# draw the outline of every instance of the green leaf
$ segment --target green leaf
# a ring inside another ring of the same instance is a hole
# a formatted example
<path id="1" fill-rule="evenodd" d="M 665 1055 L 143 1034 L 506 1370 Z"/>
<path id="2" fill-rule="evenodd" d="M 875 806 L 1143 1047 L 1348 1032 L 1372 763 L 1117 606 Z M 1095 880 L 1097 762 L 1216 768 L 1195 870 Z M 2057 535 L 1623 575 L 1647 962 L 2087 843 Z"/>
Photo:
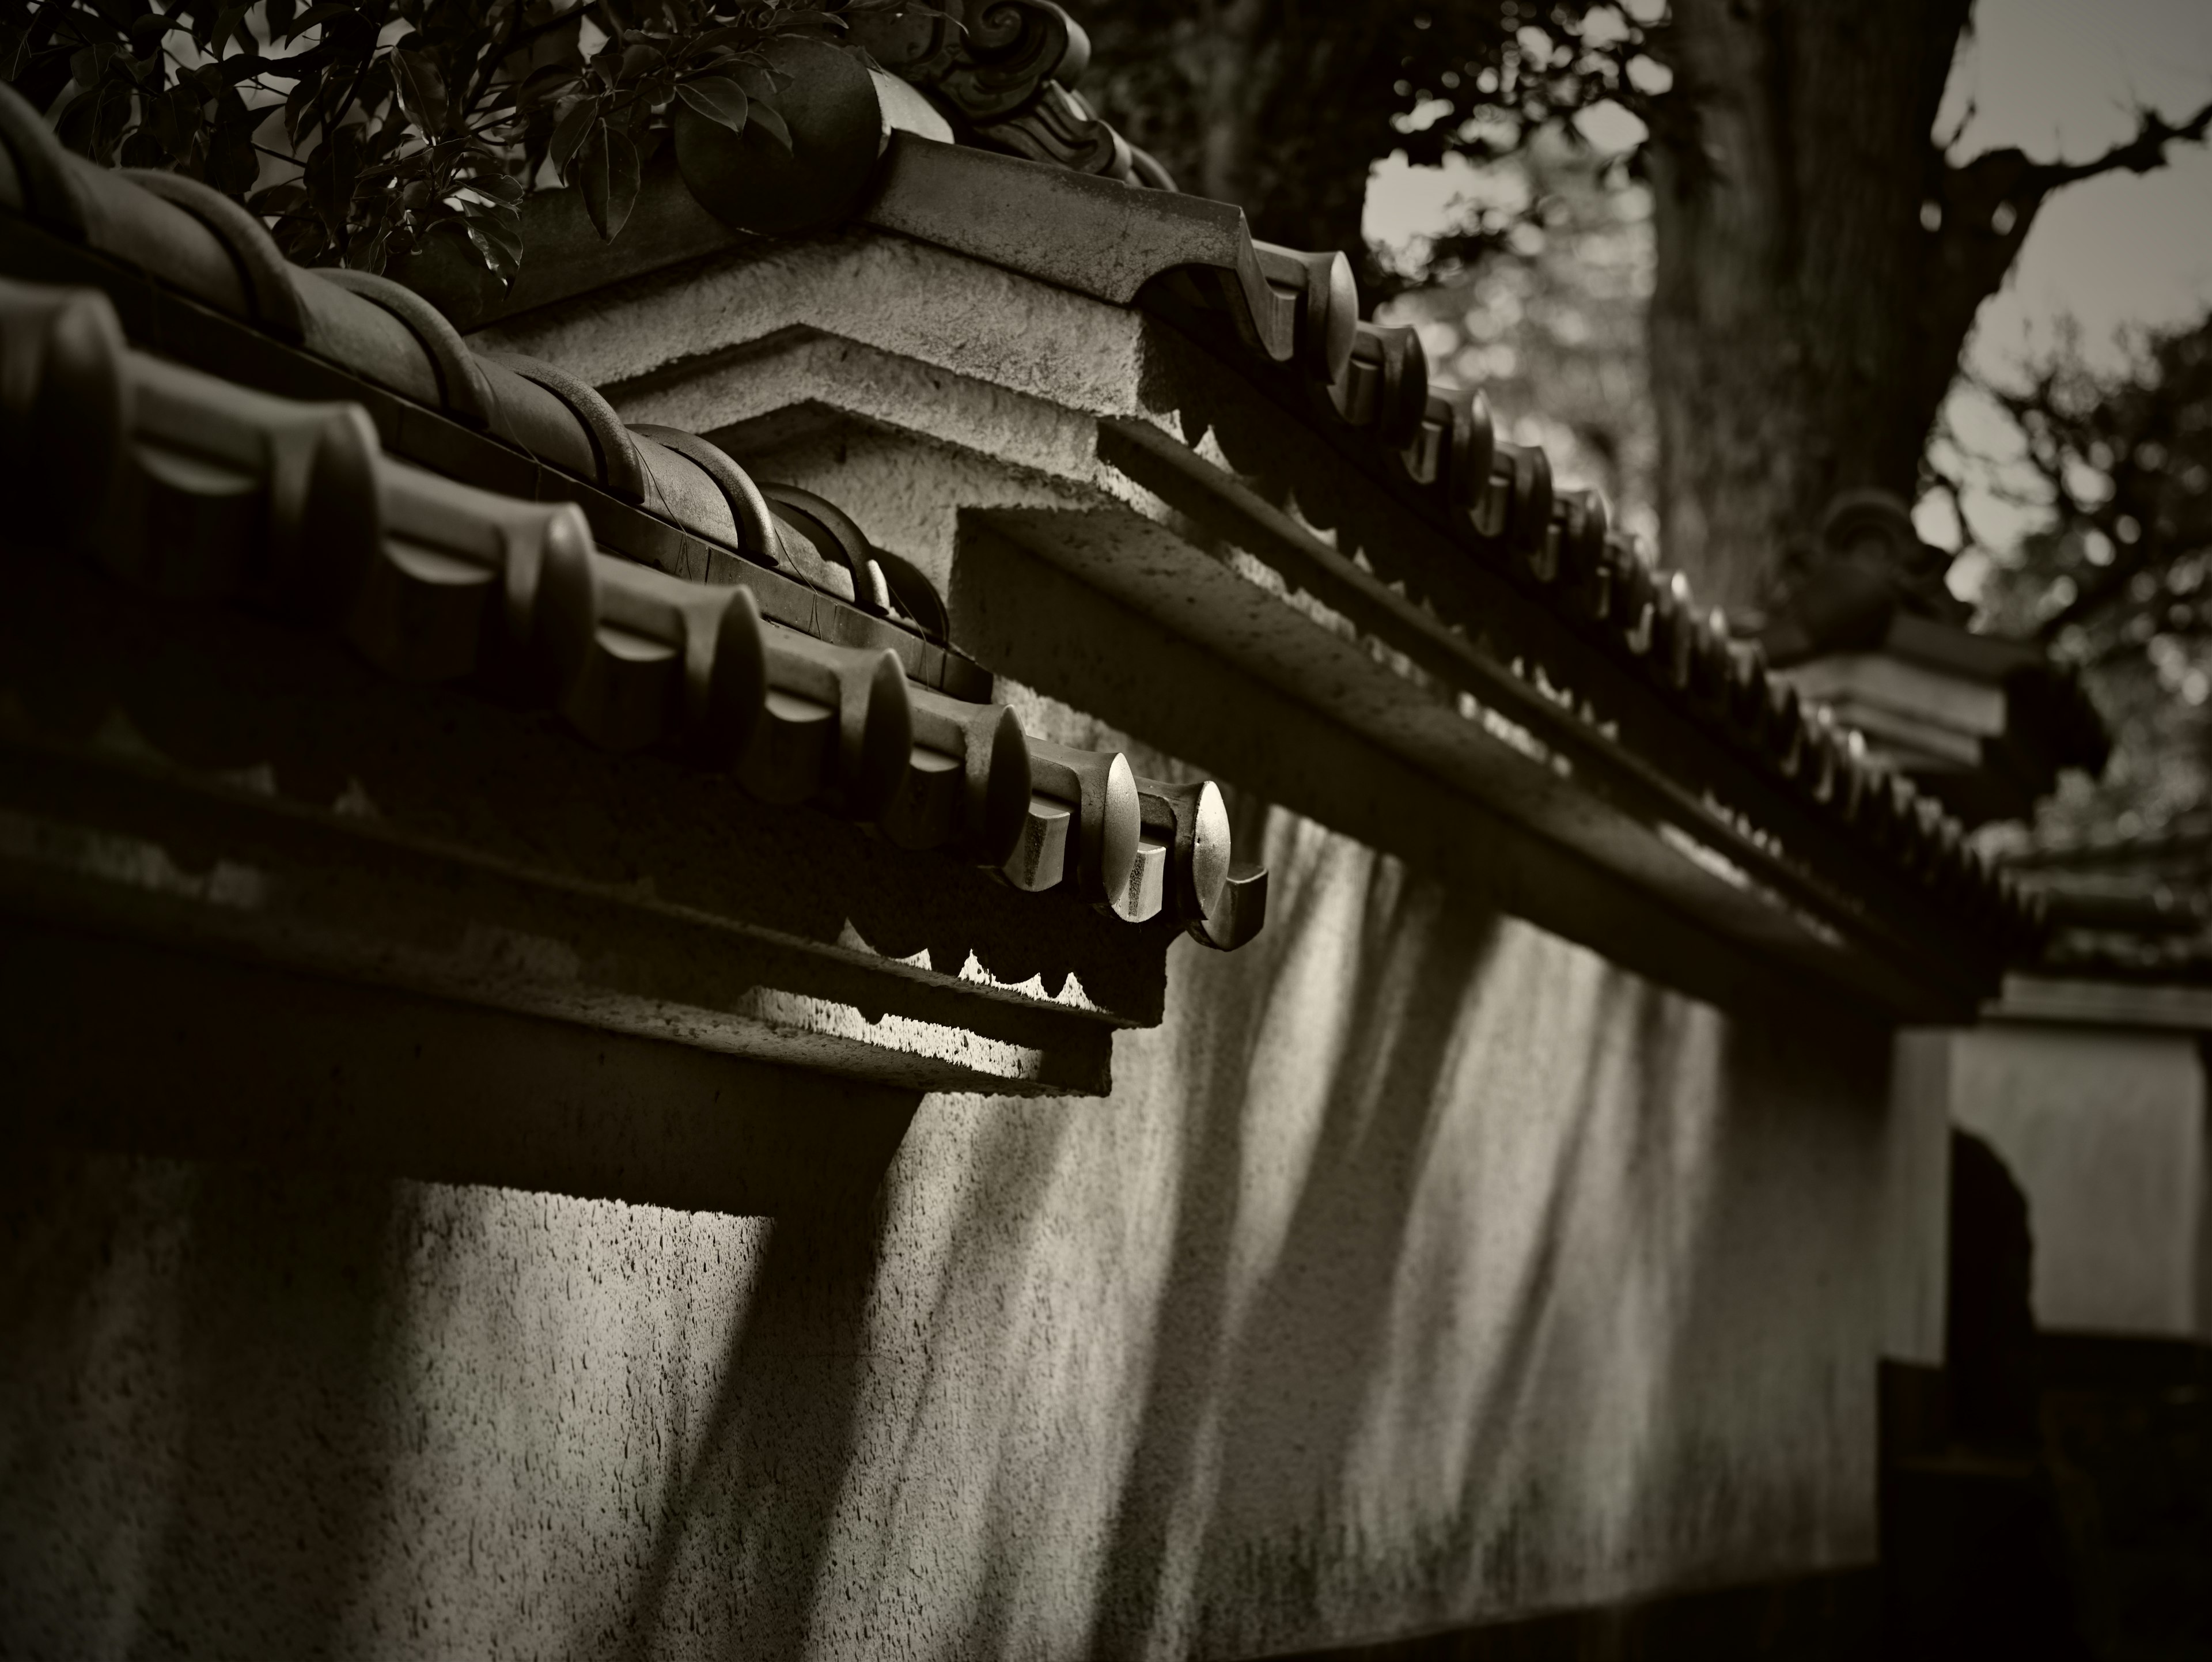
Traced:
<path id="1" fill-rule="evenodd" d="M 750 119 L 752 125 L 775 140 L 787 152 L 793 149 L 793 140 L 787 125 L 780 113 L 766 101 L 756 100 L 751 107 Z"/>
<path id="2" fill-rule="evenodd" d="M 33 59 L 32 43 L 34 29 L 29 22 L 11 22 L 0 26 L 0 80 L 12 83 L 21 78 Z"/>
<path id="3" fill-rule="evenodd" d="M 463 171 L 467 174 L 469 188 L 483 193 L 510 210 L 517 209 L 526 193 L 522 180 L 504 170 L 504 164 L 498 157 L 487 155 L 480 158 L 471 157 L 464 164 Z"/>
<path id="4" fill-rule="evenodd" d="M 273 216 L 285 213 L 304 204 L 307 198 L 305 190 L 295 182 L 286 182 L 257 192 L 248 198 L 246 204 L 252 212 L 266 216 Z"/>
<path id="5" fill-rule="evenodd" d="M 515 100 L 518 109 L 525 109 L 556 97 L 574 85 L 581 77 L 575 65 L 557 64 L 543 66 L 533 71 L 516 89 Z"/>
<path id="6" fill-rule="evenodd" d="M 389 228 L 380 225 L 372 234 L 359 240 L 349 249 L 346 264 L 354 269 L 367 271 L 376 275 L 383 275 L 387 262 Z"/>
<path id="7" fill-rule="evenodd" d="M 103 165 L 112 165 L 113 150 L 131 118 L 133 100 L 127 84 L 113 78 L 104 82 L 95 94 L 91 132 L 88 154 Z"/>
<path id="8" fill-rule="evenodd" d="M 285 106 L 285 125 L 288 142 L 296 149 L 304 123 L 315 114 L 316 95 L 321 86 L 317 77 L 303 76 L 288 96 Z"/>
<path id="9" fill-rule="evenodd" d="M 524 250 L 524 240 L 518 222 L 509 222 L 495 211 L 486 211 L 477 204 L 464 204 L 464 220 L 471 239 L 481 247 L 488 244 L 498 247 L 507 255 L 509 263 L 519 265 Z"/>
<path id="10" fill-rule="evenodd" d="M 742 133 L 746 125 L 750 101 L 744 90 L 737 82 L 726 76 L 707 76 L 678 83 L 677 94 L 696 113 L 736 133 Z"/>
<path id="11" fill-rule="evenodd" d="M 608 239 L 618 234 L 635 206 L 641 186 L 641 164 L 637 149 L 624 135 L 609 129 L 607 134 L 609 161 Z"/>
<path id="12" fill-rule="evenodd" d="M 511 287 L 520 265 L 520 246 L 511 250 L 489 236 L 479 222 L 471 219 L 461 221 L 461 228 L 483 263 L 504 289 Z"/>
<path id="13" fill-rule="evenodd" d="M 559 122 L 553 131 L 548 158 L 564 183 L 570 183 L 570 163 L 589 135 L 597 129 L 599 110 L 597 100 L 580 100 Z"/>
<path id="14" fill-rule="evenodd" d="M 170 153 L 149 129 L 143 125 L 125 138 L 118 157 L 121 165 L 127 167 L 158 169 L 167 167 Z"/>
<path id="15" fill-rule="evenodd" d="M 252 188 L 258 174 L 258 159 L 252 143 L 252 125 L 247 122 L 219 121 L 210 143 L 206 167 L 206 181 L 228 195 L 240 196 Z"/>
<path id="16" fill-rule="evenodd" d="M 354 6 L 341 0 L 322 0 L 293 20 L 288 30 L 276 39 L 289 40 L 310 29 L 337 19 L 350 17 L 355 9 Z"/>
<path id="17" fill-rule="evenodd" d="M 169 159 L 179 158 L 190 149 L 204 123 L 203 100 L 193 88 L 179 86 L 157 97 L 141 100 L 142 130 L 161 145 Z"/>
<path id="18" fill-rule="evenodd" d="M 623 134 L 601 123 L 575 158 L 579 182 L 587 214 L 604 240 L 611 240 L 618 234 L 635 204 L 641 179 L 636 150 Z"/>
<path id="19" fill-rule="evenodd" d="M 404 92 L 412 113 L 427 133 L 441 132 L 447 125 L 447 103 L 446 90 L 435 66 L 427 54 L 418 52 L 395 52 L 391 55 L 396 66 L 395 86 Z"/>
<path id="20" fill-rule="evenodd" d="M 70 56 L 70 63 L 71 73 L 80 87 L 88 89 L 94 88 L 104 76 L 109 64 L 118 54 L 118 48 L 110 44 L 101 43 L 83 47 Z"/>
<path id="21" fill-rule="evenodd" d="M 594 125 L 588 139 L 578 148 L 572 160 L 568 178 L 582 195 L 586 212 L 603 241 L 610 239 L 606 223 L 610 165 L 607 152 L 607 129 L 603 125 Z"/>
<path id="22" fill-rule="evenodd" d="M 780 75 L 763 64 L 748 62 L 738 64 L 732 72 L 755 100 L 772 101 L 790 81 L 790 77 Z"/>
<path id="23" fill-rule="evenodd" d="M 246 4 L 234 4 L 224 9 L 219 15 L 208 43 L 215 53 L 220 54 L 227 40 L 236 35 L 243 50 L 251 51 L 255 44 L 252 33 L 246 27 L 246 19 L 252 7 Z"/>
<path id="24" fill-rule="evenodd" d="M 332 247 L 342 251 L 348 247 L 349 224 L 362 159 L 360 128 L 343 125 L 308 155 L 304 180 L 313 203 L 325 228 Z"/>

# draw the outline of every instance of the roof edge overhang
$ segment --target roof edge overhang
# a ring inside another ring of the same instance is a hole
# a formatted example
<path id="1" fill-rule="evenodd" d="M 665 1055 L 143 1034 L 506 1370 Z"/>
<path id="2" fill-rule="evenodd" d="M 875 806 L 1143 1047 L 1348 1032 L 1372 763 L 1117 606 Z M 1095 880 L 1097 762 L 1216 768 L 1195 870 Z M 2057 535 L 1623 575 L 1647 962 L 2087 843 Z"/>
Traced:
<path id="1" fill-rule="evenodd" d="M 1293 697 L 1313 697 L 1282 665 L 1336 649 L 1346 630 L 1367 644 L 1331 661 L 1330 683 L 1358 675 L 1410 709 L 1462 700 L 1480 715 L 1445 712 L 1467 766 L 1444 774 L 1511 823 L 1659 901 L 1692 928 L 1801 971 L 1893 1018 L 1954 1020 L 1970 1015 L 2033 930 L 2033 916 L 1911 788 L 1863 766 L 1848 740 L 1738 655 L 1671 582 L 1609 550 L 1577 570 L 1555 516 L 1537 548 L 1485 533 L 1451 494 L 1449 442 L 1434 428 L 1398 450 L 1378 445 L 1373 397 L 1364 425 L 1346 417 L 1297 361 L 1261 357 L 1176 267 L 1139 288 L 1134 334 L 1103 357 L 1132 380 L 1104 392 L 1088 374 L 1056 385 L 1023 368 L 999 397 L 1050 416 L 1054 437 L 1029 456 L 963 447 L 959 419 L 934 417 L 933 403 L 984 411 L 995 369 L 987 344 L 947 355 L 925 316 L 908 327 L 878 317 L 896 283 L 921 307 L 956 301 L 965 254 L 934 240 L 930 259 L 883 259 L 870 232 L 800 244 L 746 240 L 680 285 L 656 281 L 516 320 L 495 331 L 553 355 L 581 350 L 618 404 L 650 411 L 664 401 L 704 424 L 719 399 L 743 410 L 715 440 L 770 467 L 871 443 L 963 457 L 958 476 L 983 482 L 967 507 L 978 522 Z M 1024 362 L 1066 356 L 1102 314 L 1077 300 L 1024 307 L 1013 295 Z M 1650 959 L 1581 904 L 1516 901 L 1511 909 L 1646 973 Z M 1001 465 L 1007 502 L 1037 501 L 1021 472 L 1073 447 L 1075 428 L 1089 432 L 1092 467 L 1062 474 L 1062 507 L 1001 511 L 985 476 Z M 692 354 L 635 375 L 585 336 L 617 316 L 620 338 L 681 334 Z M 1069 174 L 939 145 L 932 156 L 1061 189 Z M 988 650 L 958 630 L 955 636 L 994 668 L 1034 685 L 1051 667 Z M 1260 595 L 1223 568 L 1222 549 L 1267 568 L 1275 592 Z M 710 342 L 675 320 L 723 314 L 746 312 Z M 1101 213 L 1152 196 L 1091 180 Z M 1231 779 L 1244 764 L 1219 747 L 1186 755 Z M 776 298 L 751 301 L 768 278 L 746 275 L 757 259 L 776 262 Z M 1145 555 L 1113 552 L 1111 521 L 1144 540 Z M 1326 801 L 1282 799 L 1326 822 L 1349 825 Z M 1261 612 L 1283 640 L 1262 652 L 1251 623 Z M 1334 512 L 1314 520 L 1323 472 Z M 1081 704 L 1085 688 L 1042 688 Z M 1360 724 L 1316 705 L 1318 720 Z"/>
<path id="2" fill-rule="evenodd" d="M 1311 515 L 1285 539 L 1231 439 L 1182 413 L 1182 441 L 1154 423 L 1101 426 L 1097 458 L 1151 496 L 1238 526 L 1237 538 L 1357 592 L 1373 576 L 1379 639 L 1483 684 L 1463 692 L 1533 734 L 1546 754 L 1595 756 L 1583 775 L 1617 782 L 1611 806 L 1754 906 L 1740 926 L 1695 898 L 1700 922 L 1771 951 L 1775 933 L 1816 943 L 1810 957 L 1872 963 L 1838 978 L 1887 1011 L 1913 1017 L 1974 1002 L 2039 934 L 2033 907 L 1962 843 L 1958 827 L 1900 779 L 1869 770 L 1845 734 L 1804 709 L 1695 608 L 1680 578 L 1653 571 L 1607 531 L 1602 505 L 1589 494 L 1553 491 L 1542 454 L 1492 441 L 1480 397 L 1431 387 L 1412 332 L 1355 323 L 1340 256 L 1306 256 L 1254 244 L 1238 210 L 891 130 L 849 224 L 922 242 L 1115 306 L 1137 305 L 1213 355 L 1360 475 L 1358 514 L 1396 525 L 1395 545 L 1311 536 Z M 571 192 L 547 193 L 529 209 L 539 284 L 519 283 L 507 320 L 717 251 L 740 259 L 773 244 L 714 221 L 668 166 L 650 180 L 629 236 L 586 259 Z"/>
<path id="3" fill-rule="evenodd" d="M 63 155 L 0 94 L 0 271 L 7 477 L 24 509 L 0 536 L 23 618 L 130 624 L 136 638 L 175 637 L 165 671 L 194 661 L 186 640 L 228 604 L 273 625 L 313 624 L 321 650 L 352 649 L 398 683 L 472 679 L 518 740 L 554 712 L 605 752 L 649 752 L 714 776 L 723 813 L 767 825 L 813 801 L 945 867 L 908 873 L 925 887 L 1004 876 L 960 903 L 989 937 L 966 958 L 929 934 L 927 959 L 749 919 L 668 916 L 647 892 L 592 896 L 613 930 L 697 936 L 659 956 L 743 978 L 750 966 L 776 1010 L 705 1007 L 662 1020 L 666 996 L 601 998 L 543 984 L 513 1008 L 853 1074 L 945 1087 L 1095 1094 L 1105 1087 L 1110 1028 L 1157 1023 L 1166 944 L 1181 932 L 1221 948 L 1243 943 L 1264 920 L 1265 872 L 1231 859 L 1220 794 L 1206 782 L 1136 778 L 1125 756 L 1039 740 L 988 696 L 989 678 L 908 611 L 866 610 L 793 583 L 742 525 L 735 466 L 689 434 L 626 428 L 598 393 L 553 365 L 476 354 L 417 295 L 356 273 L 309 274 L 286 266 L 258 224 L 179 190 L 151 189 Z M 239 910 L 154 843 L 130 844 L 119 888 L 111 859 L 127 831 L 46 815 L 56 801 L 113 796 L 149 751 L 99 728 L 52 753 L 39 715 L 55 689 L 13 685 L 15 776 L 55 786 L 14 803 L 4 849 L 9 910 L 98 921 L 117 907 L 156 934 L 179 898 L 207 902 L 181 932 L 221 948 Z M 434 836 L 414 917 L 362 896 L 330 950 L 304 943 L 327 919 L 286 918 L 266 898 L 313 890 L 319 864 L 398 868 L 343 797 L 308 814 L 325 845 L 294 880 L 254 880 L 239 953 L 404 983 L 406 950 L 379 932 L 434 916 L 478 861 Z M 283 819 L 257 786 L 169 757 L 151 791 L 179 824 L 202 787 L 226 801 L 221 839 L 245 843 Z M 1060 998 L 1066 971 L 1021 945 L 1032 928 L 1076 950 L 1068 907 L 1103 921 L 1104 1003 Z M 414 977 L 441 995 L 501 1004 L 477 966 L 444 961 Z M 239 654 L 217 649 L 151 705 L 195 706 Z M 269 723 L 246 701 L 213 752 L 256 742 Z M 129 872 L 184 870 L 179 892 L 145 903 Z M 102 695 L 129 691 L 146 692 L 128 654 L 105 664 Z M 569 903 L 557 870 L 503 874 L 542 890 L 550 913 Z M 1008 1024 L 1053 1030 L 1048 1044 L 993 1043 Z M 97 628 L 64 682 L 96 681 Z M 792 511 L 839 521 L 836 506 L 799 494 Z M 12 669 L 56 669 L 53 652 L 22 650 Z M 931 1028 L 918 1051 L 883 1023 Z M 857 878 L 878 864 L 862 842 L 846 867 Z M 796 749 L 759 753 L 793 721 Z M 915 916 L 881 924 L 914 942 Z"/>
<path id="4" fill-rule="evenodd" d="M 2007 975 L 2001 995 L 1984 1005 L 1982 1019 L 1995 1023 L 2166 1032 L 2202 1035 L 2212 1034 L 2212 980 L 2178 981 L 2148 974 L 2139 977 L 2055 969 Z"/>

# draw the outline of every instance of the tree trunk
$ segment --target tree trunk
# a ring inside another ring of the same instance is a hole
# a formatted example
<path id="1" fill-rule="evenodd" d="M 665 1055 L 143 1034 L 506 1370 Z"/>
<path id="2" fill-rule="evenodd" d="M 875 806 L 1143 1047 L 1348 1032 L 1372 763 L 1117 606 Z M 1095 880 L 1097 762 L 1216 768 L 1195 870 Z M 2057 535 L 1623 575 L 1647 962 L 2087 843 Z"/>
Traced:
<path id="1" fill-rule="evenodd" d="M 1447 48 L 1464 56 L 1478 49 L 1472 37 L 1495 7 L 1470 3 L 1455 33 L 1430 27 L 1428 0 L 1367 0 L 1366 4 L 1319 7 L 1284 0 L 1101 0 L 1073 9 L 1092 40 L 1091 64 L 1081 88 L 1133 143 L 1152 152 L 1188 192 L 1244 207 L 1256 236 L 1297 248 L 1347 252 L 1373 289 L 1382 275 L 1369 256 L 1361 229 L 1369 167 L 1397 141 L 1389 121 L 1407 100 L 1397 89 L 1416 42 L 1443 67 Z"/>
<path id="2" fill-rule="evenodd" d="M 2212 105 L 2179 126 L 2147 114 L 2136 138 L 2083 164 L 2036 163 L 2009 149 L 1953 166 L 1931 132 L 1972 0 L 1675 0 L 1673 22 L 1650 42 L 1675 75 L 1673 89 L 1649 101 L 1657 265 L 1648 337 L 1660 456 L 1658 491 L 1662 551 L 1716 605 L 1767 606 L 1815 543 L 1823 511 L 1839 491 L 1876 486 L 1911 500 L 1925 444 L 1982 301 L 1997 289 L 2051 191 L 2118 167 L 2144 172 L 2162 163 L 2167 144 L 2212 133 Z M 1486 143 L 1444 122 L 1407 134 L 1393 119 L 1442 88 L 1468 88 L 1516 37 L 1514 18 L 1493 1 L 1373 0 L 1366 5 L 1316 6 L 1284 0 L 1100 0 L 1081 9 L 1096 49 L 1085 88 L 1133 141 L 1156 154 L 1189 190 L 1244 205 L 1259 235 L 1297 247 L 1353 253 L 1368 303 L 1404 284 L 1376 265 L 1358 231 L 1370 165 L 1397 147 L 1424 158 Z"/>
<path id="3" fill-rule="evenodd" d="M 1678 0 L 1669 55 L 1677 85 L 1662 104 L 1650 146 L 1657 266 L 1650 320 L 1653 393 L 1660 433 L 1659 503 L 1664 556 L 1689 574 L 1701 599 L 1735 608 L 1768 604 L 1838 490 L 1879 486 L 1912 499 L 1920 455 L 1980 300 L 2001 280 L 2003 264 L 1961 306 L 1961 289 L 1982 280 L 1948 252 L 1961 228 L 1931 225 L 1949 180 L 1930 132 L 1971 0 Z M 2006 234 L 2005 265 L 2019 239 Z"/>

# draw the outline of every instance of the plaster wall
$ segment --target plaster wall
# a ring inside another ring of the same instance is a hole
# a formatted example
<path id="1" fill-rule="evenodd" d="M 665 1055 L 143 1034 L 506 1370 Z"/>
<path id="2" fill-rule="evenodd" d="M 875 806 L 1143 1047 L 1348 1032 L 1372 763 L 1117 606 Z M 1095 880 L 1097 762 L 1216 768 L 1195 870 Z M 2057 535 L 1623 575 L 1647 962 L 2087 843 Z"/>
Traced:
<path id="1" fill-rule="evenodd" d="M 2191 1033 L 2008 1023 L 1984 1026 L 1958 1037 L 1954 1058 L 1954 1114 L 1960 1124 L 1989 1140 L 2027 1193 L 2034 1240 L 2033 1306 L 2039 1324 L 2047 1329 L 2181 1337 L 2212 1337 L 2206 1305 L 2208 1172 L 2206 1088 L 2197 1039 Z"/>
<path id="2" fill-rule="evenodd" d="M 251 1018 L 234 1056 L 152 1044 L 153 1014 L 83 1033 L 121 1107 L 57 1090 L 0 1170 L 0 1654 L 762 1658 L 1249 1656 L 1866 1564 L 1874 1559 L 1876 1358 L 1940 1355 L 1943 1096 L 1822 988 L 1743 953 L 1715 953 L 1735 1017 L 1619 967 L 1659 933 L 1711 940 L 1666 907 L 1486 837 L 1464 795 L 975 530 L 963 508 L 1132 496 L 1097 460 L 1088 417 L 1176 408 L 1178 365 L 1135 316 L 896 242 L 840 240 L 652 279 L 508 329 L 504 339 L 617 391 L 626 415 L 744 429 L 948 585 L 958 628 L 1043 737 L 1127 746 L 1148 776 L 1176 772 L 1145 737 L 1241 786 L 1237 843 L 1273 870 L 1267 928 L 1234 956 L 1176 945 L 1164 1025 L 1118 1037 L 1110 1098 L 1055 1102 L 908 1096 L 503 1016 L 383 1000 L 368 1022 L 304 986 L 220 998 Z M 864 413 L 929 423 L 928 449 L 775 425 L 835 377 Z M 211 1152 L 176 1134 L 270 1055 L 243 1136 Z M 119 1007 L 165 1016 L 176 968 L 137 976 Z M 1542 898 L 1609 957 L 1516 920 Z M 5 996 L 17 1046 L 63 1043 Z M 350 1134 L 392 1104 L 399 1133 Z"/>
<path id="3" fill-rule="evenodd" d="M 1269 929 L 1234 957 L 1176 947 L 1167 1023 L 1119 1039 L 1115 1094 L 1101 1101 L 921 1099 L 872 1201 L 793 1199 L 748 1215 L 742 1157 L 714 1150 L 711 1116 L 689 1118 L 684 1210 L 641 1202 L 619 1172 L 577 1196 L 315 1169 L 311 1148 L 272 1166 L 11 1140 L 0 1262 L 0 1651 L 11 1655 L 930 1656 L 1243 1655 L 1869 1562 L 1874 1555 L 1875 1357 L 1901 1331 L 1893 1227 L 1914 1127 L 1889 1106 L 1887 1037 L 1807 1011 L 1790 1025 L 1737 1023 L 1448 892 L 1359 844 L 1279 810 L 1255 828 L 1277 883 Z M 450 1068 L 483 1094 L 511 1074 L 549 1106 L 546 1132 L 596 1111 L 615 1123 L 680 1082 L 706 1105 L 700 1060 L 646 1041 L 573 1040 L 544 1028 L 545 1068 Z M 804 1076 L 730 1063 L 749 1122 L 881 1111 Z M 167 1075 L 153 1054 L 142 1090 L 184 1099 L 216 1081 Z M 319 1083 L 297 1081 L 296 1144 L 330 1111 Z M 457 1042 L 425 1006 L 416 1059 Z M 405 1057 L 405 1017 L 392 1016 L 377 1044 Z"/>
<path id="4" fill-rule="evenodd" d="M 1882 1355 L 1889 1360 L 1940 1368 L 1945 1362 L 1948 1306 L 1952 1068 L 1952 1033 L 1942 1029 L 1907 1029 L 1894 1038 L 1889 1130 L 1885 1139 L 1881 1196 L 1884 1220 Z"/>

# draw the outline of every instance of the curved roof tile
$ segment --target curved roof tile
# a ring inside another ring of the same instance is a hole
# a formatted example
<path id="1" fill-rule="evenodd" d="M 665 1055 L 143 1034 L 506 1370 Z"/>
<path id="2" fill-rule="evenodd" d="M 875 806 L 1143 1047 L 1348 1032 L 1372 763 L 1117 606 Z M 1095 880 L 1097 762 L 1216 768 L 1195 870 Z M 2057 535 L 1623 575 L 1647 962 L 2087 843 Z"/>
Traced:
<path id="1" fill-rule="evenodd" d="M 183 192 L 148 188 L 66 155 L 11 90 L 0 87 L 0 209 L 17 220 L 9 264 L 34 282 L 0 277 L 0 418 L 11 431 L 0 467 L 30 502 L 34 536 L 86 551 L 124 580 L 175 594 L 249 600 L 342 633 L 377 667 L 410 680 L 472 679 L 553 705 L 588 740 L 611 750 L 671 746 L 735 775 L 764 801 L 812 804 L 871 823 L 892 842 L 998 869 L 1019 889 L 1071 888 L 1107 912 L 1138 922 L 1168 913 L 1205 945 L 1237 947 L 1264 922 L 1266 872 L 1234 860 L 1218 791 L 1137 778 L 1124 756 L 1043 744 L 988 697 L 988 676 L 890 611 L 892 590 L 874 563 L 873 616 L 771 570 L 790 563 L 771 504 L 734 462 L 696 435 L 634 434 L 592 389 L 546 364 L 479 358 L 418 295 L 380 279 L 273 266 L 245 228 Z M 172 356 L 232 362 L 212 313 L 251 328 L 271 347 L 245 367 L 256 386 Z M 265 291 L 280 269 L 299 303 L 293 315 Z M 309 357 L 347 371 L 341 381 L 307 372 Z M 700 543 L 721 562 L 685 557 Z"/>

